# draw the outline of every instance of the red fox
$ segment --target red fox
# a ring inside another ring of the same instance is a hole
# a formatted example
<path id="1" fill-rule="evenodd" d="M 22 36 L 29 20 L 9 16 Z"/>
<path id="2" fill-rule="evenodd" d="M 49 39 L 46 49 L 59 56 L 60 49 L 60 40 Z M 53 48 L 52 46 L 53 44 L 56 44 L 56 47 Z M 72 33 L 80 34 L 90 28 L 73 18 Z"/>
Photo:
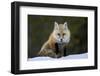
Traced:
<path id="1" fill-rule="evenodd" d="M 58 24 L 56 21 L 54 24 L 54 29 L 52 33 L 50 34 L 49 38 L 43 45 L 41 49 L 38 54 L 40 56 L 48 56 L 54 58 L 59 58 L 63 56 L 64 55 L 64 51 L 63 53 L 64 49 L 65 47 L 66 49 L 66 45 L 69 43 L 70 39 L 70 30 L 68 29 L 67 22 L 66 22 L 63 24 Z"/>

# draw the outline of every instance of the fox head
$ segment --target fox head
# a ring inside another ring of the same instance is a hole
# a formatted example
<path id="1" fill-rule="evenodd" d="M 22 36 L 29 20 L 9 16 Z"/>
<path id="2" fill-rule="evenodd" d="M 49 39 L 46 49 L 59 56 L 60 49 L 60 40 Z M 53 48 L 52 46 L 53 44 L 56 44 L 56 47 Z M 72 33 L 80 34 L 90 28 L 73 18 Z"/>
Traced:
<path id="1" fill-rule="evenodd" d="M 56 42 L 59 43 L 68 43 L 70 40 L 70 32 L 67 25 L 67 22 L 66 22 L 63 24 L 58 24 L 56 21 L 54 24 L 53 36 Z"/>

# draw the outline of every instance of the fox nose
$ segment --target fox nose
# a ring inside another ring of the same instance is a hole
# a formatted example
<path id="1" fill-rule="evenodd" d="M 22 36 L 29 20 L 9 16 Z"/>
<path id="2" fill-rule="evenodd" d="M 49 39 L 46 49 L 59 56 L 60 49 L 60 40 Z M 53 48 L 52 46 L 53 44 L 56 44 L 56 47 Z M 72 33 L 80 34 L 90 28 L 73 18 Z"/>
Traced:
<path id="1" fill-rule="evenodd" d="M 61 41 L 62 43 L 62 38 Z"/>

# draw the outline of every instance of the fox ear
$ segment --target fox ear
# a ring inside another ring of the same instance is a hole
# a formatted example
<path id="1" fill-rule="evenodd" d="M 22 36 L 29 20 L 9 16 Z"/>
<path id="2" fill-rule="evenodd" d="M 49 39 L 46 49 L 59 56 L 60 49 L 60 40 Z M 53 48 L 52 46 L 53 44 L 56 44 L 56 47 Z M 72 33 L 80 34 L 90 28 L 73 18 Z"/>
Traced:
<path id="1" fill-rule="evenodd" d="M 67 22 L 64 23 L 64 28 L 67 29 L 68 29 Z"/>
<path id="2" fill-rule="evenodd" d="M 54 24 L 54 29 L 57 30 L 59 29 L 58 23 L 56 21 Z"/>

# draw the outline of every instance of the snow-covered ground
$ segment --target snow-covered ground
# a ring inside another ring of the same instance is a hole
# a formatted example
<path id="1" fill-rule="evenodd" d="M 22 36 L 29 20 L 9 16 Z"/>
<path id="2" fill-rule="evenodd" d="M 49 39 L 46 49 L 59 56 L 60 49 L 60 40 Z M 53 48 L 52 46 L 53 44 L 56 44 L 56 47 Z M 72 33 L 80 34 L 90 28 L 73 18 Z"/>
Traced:
<path id="1" fill-rule="evenodd" d="M 69 55 L 65 57 L 57 58 L 45 57 L 41 57 L 29 58 L 29 61 L 38 61 L 43 60 L 41 61 L 46 60 L 60 60 L 73 59 L 84 59 L 88 58 L 88 54 L 86 53 L 82 54 Z"/>

